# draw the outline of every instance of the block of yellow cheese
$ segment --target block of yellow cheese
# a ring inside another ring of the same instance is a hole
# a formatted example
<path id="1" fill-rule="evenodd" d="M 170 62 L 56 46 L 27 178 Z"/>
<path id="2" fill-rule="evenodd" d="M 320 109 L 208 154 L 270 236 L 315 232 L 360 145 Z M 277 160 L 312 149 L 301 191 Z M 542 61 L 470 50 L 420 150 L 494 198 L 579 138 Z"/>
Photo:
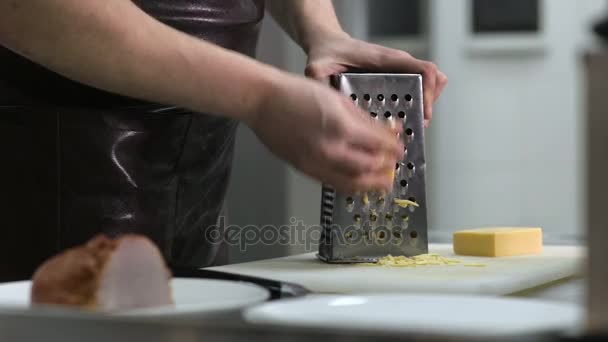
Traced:
<path id="1" fill-rule="evenodd" d="M 476 256 L 496 257 L 537 254 L 542 252 L 542 228 L 514 227 L 497 227 L 495 228 L 484 228 L 458 231 L 453 234 L 453 246 L 455 254 L 461 255 Z"/>

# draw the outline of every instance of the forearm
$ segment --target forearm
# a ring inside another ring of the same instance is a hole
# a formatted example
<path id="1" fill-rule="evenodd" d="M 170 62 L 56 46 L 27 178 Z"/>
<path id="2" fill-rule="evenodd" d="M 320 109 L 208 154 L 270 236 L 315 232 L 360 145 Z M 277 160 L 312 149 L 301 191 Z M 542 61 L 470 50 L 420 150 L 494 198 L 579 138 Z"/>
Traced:
<path id="1" fill-rule="evenodd" d="M 267 8 L 274 18 L 296 43 L 300 45 L 306 52 L 320 39 L 328 35 L 345 35 L 339 23 L 331 0 L 267 0 Z"/>
<path id="2" fill-rule="evenodd" d="M 246 121 L 258 110 L 263 93 L 271 91 L 278 79 L 287 78 L 282 72 L 243 56 L 181 33 L 151 18 L 128 0 L 85 1 L 81 0 L 0 0 L 0 43 L 32 60 L 74 80 L 105 90 L 141 99 L 181 106 L 195 110 L 219 114 Z"/>

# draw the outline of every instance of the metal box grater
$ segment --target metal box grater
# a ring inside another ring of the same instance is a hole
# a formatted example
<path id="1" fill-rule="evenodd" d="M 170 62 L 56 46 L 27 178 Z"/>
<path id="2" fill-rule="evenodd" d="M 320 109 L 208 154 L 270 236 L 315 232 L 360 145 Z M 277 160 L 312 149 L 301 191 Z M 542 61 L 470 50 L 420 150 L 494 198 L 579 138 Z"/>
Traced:
<path id="1" fill-rule="evenodd" d="M 350 97 L 354 102 L 374 119 L 388 125 L 391 120 L 404 125 L 402 137 L 406 151 L 404 159 L 396 164 L 393 191 L 383 196 L 374 193 L 355 195 L 338 193 L 329 185 L 323 184 L 321 216 L 322 231 L 318 257 L 325 262 L 338 263 L 377 262 L 379 258 L 389 254 L 410 256 L 428 253 L 427 220 L 425 181 L 425 165 L 422 76 L 411 74 L 380 74 L 344 73 L 332 77 L 332 86 Z M 394 203 L 395 198 L 415 201 L 419 206 L 410 205 L 405 208 Z"/>

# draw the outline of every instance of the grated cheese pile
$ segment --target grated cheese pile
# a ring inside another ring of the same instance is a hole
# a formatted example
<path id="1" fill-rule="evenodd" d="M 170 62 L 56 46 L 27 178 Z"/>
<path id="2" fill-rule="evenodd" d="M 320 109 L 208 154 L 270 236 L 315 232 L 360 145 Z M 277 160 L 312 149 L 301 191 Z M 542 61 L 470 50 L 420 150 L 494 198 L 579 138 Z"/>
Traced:
<path id="1" fill-rule="evenodd" d="M 448 258 L 442 256 L 438 254 L 423 254 L 416 256 L 411 257 L 399 256 L 395 256 L 389 255 L 379 259 L 377 263 L 365 263 L 360 265 L 371 266 L 379 266 L 402 267 L 413 267 L 431 265 L 454 265 L 462 263 L 460 260 Z"/>

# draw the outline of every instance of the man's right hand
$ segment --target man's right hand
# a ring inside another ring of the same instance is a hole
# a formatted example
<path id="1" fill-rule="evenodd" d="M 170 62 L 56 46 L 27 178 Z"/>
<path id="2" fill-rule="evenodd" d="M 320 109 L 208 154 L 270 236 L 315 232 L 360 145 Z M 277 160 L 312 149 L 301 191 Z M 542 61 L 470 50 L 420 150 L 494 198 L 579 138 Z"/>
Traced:
<path id="1" fill-rule="evenodd" d="M 349 98 L 324 85 L 300 77 L 288 76 L 273 88 L 262 101 L 259 113 L 248 123 L 263 143 L 274 153 L 304 173 L 316 179 L 333 186 L 338 190 L 350 193 L 370 191 L 390 191 L 393 185 L 389 175 L 397 160 L 402 160 L 405 148 L 395 135 L 396 131 L 380 125 L 369 119 L 369 115 L 356 107 Z"/>

